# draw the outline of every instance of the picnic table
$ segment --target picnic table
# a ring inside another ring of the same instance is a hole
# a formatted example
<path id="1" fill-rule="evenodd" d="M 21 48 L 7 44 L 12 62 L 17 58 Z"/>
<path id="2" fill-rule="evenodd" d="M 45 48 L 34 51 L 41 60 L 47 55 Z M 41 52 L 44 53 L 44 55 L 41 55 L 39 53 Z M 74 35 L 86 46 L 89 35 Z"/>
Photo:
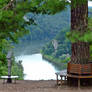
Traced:
<path id="1" fill-rule="evenodd" d="M 67 79 L 67 70 L 63 70 L 59 72 L 54 73 L 56 74 L 56 78 L 57 82 L 56 80 L 57 84 L 58 86 L 60 81 L 61 86 L 64 80 L 65 82 Z M 59 77 L 60 75 L 60 79 L 59 81 Z"/>
<path id="2" fill-rule="evenodd" d="M 3 83 L 6 83 L 6 81 L 9 77 L 10 78 L 14 80 L 14 83 L 16 83 L 16 79 L 20 78 L 18 77 L 20 76 L 1 76 L 0 78 L 3 79 Z"/>

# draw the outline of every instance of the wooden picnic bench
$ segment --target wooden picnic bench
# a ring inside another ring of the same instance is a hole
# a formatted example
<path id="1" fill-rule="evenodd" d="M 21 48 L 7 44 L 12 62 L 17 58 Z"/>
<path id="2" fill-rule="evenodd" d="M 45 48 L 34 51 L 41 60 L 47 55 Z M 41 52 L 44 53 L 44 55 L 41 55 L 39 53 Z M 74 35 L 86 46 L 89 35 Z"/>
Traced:
<path id="1" fill-rule="evenodd" d="M 80 87 L 81 81 L 79 80 L 84 79 L 84 80 L 88 79 L 92 79 L 92 63 L 84 64 L 73 64 L 69 62 L 68 61 L 67 74 L 68 84 L 70 85 L 71 84 L 70 79 L 72 80 L 73 79 L 78 79 L 78 83 L 77 81 L 78 87 Z"/>
<path id="2" fill-rule="evenodd" d="M 62 86 L 63 82 L 67 80 L 67 70 L 63 70 L 59 72 L 54 73 L 56 74 L 56 79 L 57 85 L 59 85 L 59 81 Z M 60 80 L 59 78 L 60 75 Z"/>
<path id="3" fill-rule="evenodd" d="M 6 80 L 9 78 L 13 79 L 15 84 L 16 82 L 16 80 L 20 77 L 18 76 L 9 76 L 11 77 L 7 76 L 1 76 L 0 78 L 3 79 L 3 83 L 6 83 Z"/>

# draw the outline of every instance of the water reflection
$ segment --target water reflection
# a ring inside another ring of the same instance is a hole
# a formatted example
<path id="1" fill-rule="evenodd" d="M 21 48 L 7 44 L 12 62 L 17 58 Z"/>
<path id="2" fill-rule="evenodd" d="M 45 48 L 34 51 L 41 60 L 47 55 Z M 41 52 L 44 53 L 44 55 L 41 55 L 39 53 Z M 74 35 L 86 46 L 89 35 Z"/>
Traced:
<path id="1" fill-rule="evenodd" d="M 17 60 L 22 60 L 23 62 L 22 63 L 24 68 L 24 72 L 26 75 L 24 79 L 27 80 L 43 80 L 56 79 L 55 72 L 59 71 L 60 70 L 56 70 L 54 66 L 50 63 L 45 60 L 42 59 L 42 55 L 40 54 L 35 54 L 31 55 L 25 55 L 17 57 Z"/>

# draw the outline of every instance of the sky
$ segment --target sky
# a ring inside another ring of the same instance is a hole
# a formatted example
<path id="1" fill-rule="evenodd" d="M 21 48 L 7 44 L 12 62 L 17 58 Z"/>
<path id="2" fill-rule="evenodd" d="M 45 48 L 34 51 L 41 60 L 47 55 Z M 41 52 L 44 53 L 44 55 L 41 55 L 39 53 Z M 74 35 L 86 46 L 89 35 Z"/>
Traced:
<path id="1" fill-rule="evenodd" d="M 92 7 L 92 1 L 89 1 L 88 3 L 89 4 L 87 5 Z"/>

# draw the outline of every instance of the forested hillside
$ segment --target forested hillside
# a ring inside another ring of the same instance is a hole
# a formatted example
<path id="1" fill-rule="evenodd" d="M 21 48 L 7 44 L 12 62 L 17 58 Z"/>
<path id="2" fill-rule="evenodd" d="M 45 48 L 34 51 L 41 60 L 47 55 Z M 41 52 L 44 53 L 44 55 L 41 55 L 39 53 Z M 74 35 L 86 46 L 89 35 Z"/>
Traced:
<path id="1" fill-rule="evenodd" d="M 67 10 L 66 8 L 63 12 L 55 14 L 56 15 L 45 15 L 47 14 L 43 15 L 41 14 L 35 15 L 37 14 L 28 13 L 26 16 L 27 19 L 30 20 L 33 18 L 34 18 L 35 22 L 37 25 L 32 25 L 26 27 L 30 30 L 30 34 L 26 36 L 21 40 L 25 41 L 24 40 L 28 41 L 32 40 L 30 41 L 35 40 L 33 41 L 38 40 L 48 40 L 53 39 L 56 35 L 57 33 L 66 28 L 68 29 L 70 25 L 70 8 L 68 5 Z M 92 12 L 92 7 L 89 7 L 89 17 L 90 15 L 91 17 L 92 13 L 91 10 Z"/>
<path id="2" fill-rule="evenodd" d="M 61 30 L 65 28 L 69 28 L 70 22 L 70 8 L 67 8 L 66 10 L 60 13 L 58 13 L 54 15 L 43 15 L 41 14 L 37 15 L 30 13 L 29 13 L 26 15 L 26 19 L 31 20 L 31 18 L 34 18 L 35 19 L 35 23 L 38 25 L 32 25 L 26 27 L 30 30 L 30 34 L 26 36 L 21 40 L 25 41 L 24 40 L 28 41 L 43 40 L 49 40 L 55 37 L 57 33 Z"/>
<path id="3" fill-rule="evenodd" d="M 24 19 L 33 21 L 31 20 L 32 18 L 36 21 L 34 22 L 38 25 L 33 25 L 27 26 L 27 30 L 28 29 L 30 30 L 30 34 L 26 35 L 21 39 L 20 43 L 16 46 L 17 48 L 15 49 L 15 53 L 16 55 L 20 55 L 21 53 L 24 54 L 31 54 L 39 52 L 40 50 L 46 43 L 55 38 L 56 35 L 60 33 L 62 35 L 59 38 L 65 35 L 68 30 L 69 32 L 70 24 L 70 8 L 68 7 L 67 9 L 60 13 L 58 13 L 54 15 L 47 15 L 43 14 L 45 15 L 39 14 L 38 15 L 31 13 L 27 13 L 26 18 Z M 59 54 L 57 53 L 62 53 L 66 52 L 66 49 L 68 47 L 63 45 L 61 48 L 65 47 L 63 48 L 66 48 L 61 50 L 63 51 L 59 52 L 56 53 Z M 90 8 L 89 6 L 89 16 L 91 16 L 92 14 L 91 10 L 92 10 L 91 6 Z M 64 32 L 63 33 L 60 31 L 64 30 Z M 68 49 L 68 53 L 70 50 L 71 49 Z"/>
<path id="4" fill-rule="evenodd" d="M 68 6 L 68 8 L 61 12 L 54 15 L 50 15 L 44 14 L 45 15 L 39 14 L 38 15 L 31 13 L 27 13 L 25 19 L 26 21 L 31 20 L 32 22 L 32 17 L 37 25 L 34 25 L 26 26 L 27 29 L 31 31 L 30 32 L 29 34 L 24 36 L 24 37 L 20 39 L 20 43 L 16 45 L 15 46 L 15 50 L 14 48 L 15 55 L 28 54 L 30 54 L 39 53 L 41 48 L 48 42 L 54 38 L 58 32 L 59 32 L 65 28 L 69 28 L 70 24 L 70 9 Z"/>

